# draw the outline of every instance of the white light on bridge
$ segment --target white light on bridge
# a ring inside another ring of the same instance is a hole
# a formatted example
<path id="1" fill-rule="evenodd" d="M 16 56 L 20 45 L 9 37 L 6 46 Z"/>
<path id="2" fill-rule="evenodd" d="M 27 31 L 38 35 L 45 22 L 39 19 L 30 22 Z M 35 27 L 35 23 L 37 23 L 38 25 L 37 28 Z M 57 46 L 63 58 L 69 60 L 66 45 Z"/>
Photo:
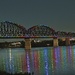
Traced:
<path id="1" fill-rule="evenodd" d="M 40 42 L 40 40 L 34 40 L 34 42 Z"/>
<path id="2" fill-rule="evenodd" d="M 74 38 L 69 39 L 71 40 L 75 40 Z"/>

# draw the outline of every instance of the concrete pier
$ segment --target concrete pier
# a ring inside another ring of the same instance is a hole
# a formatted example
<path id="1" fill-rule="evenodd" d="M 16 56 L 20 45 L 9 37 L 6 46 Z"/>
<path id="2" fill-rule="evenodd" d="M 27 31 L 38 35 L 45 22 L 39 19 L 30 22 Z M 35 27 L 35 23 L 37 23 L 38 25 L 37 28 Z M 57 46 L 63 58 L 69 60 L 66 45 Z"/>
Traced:
<path id="1" fill-rule="evenodd" d="M 28 38 L 26 39 L 25 40 L 25 49 L 27 50 L 31 50 L 31 40 L 32 39 Z"/>
<path id="2" fill-rule="evenodd" d="M 58 38 L 53 38 L 53 46 L 56 47 L 58 46 Z"/>
<path id="3" fill-rule="evenodd" d="M 69 46 L 70 44 L 70 38 L 66 38 L 65 40 L 66 42 L 66 46 Z"/>

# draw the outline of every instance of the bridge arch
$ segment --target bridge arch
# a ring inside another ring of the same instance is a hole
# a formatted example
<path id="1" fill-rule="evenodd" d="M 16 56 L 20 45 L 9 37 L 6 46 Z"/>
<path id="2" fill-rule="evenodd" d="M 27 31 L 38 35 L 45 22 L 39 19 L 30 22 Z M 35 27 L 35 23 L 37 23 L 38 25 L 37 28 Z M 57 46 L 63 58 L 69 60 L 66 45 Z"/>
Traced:
<path id="1" fill-rule="evenodd" d="M 0 25 L 0 36 L 24 36 L 26 32 L 26 28 L 25 28 L 22 26 L 15 23 L 10 22 L 6 21 L 5 22 L 1 22 Z"/>
<path id="2" fill-rule="evenodd" d="M 33 36 L 49 36 L 54 35 L 55 31 L 55 30 L 45 25 L 37 25 L 35 26 L 34 26 L 30 28 L 29 28 L 27 32 L 28 32 L 28 35 Z"/>

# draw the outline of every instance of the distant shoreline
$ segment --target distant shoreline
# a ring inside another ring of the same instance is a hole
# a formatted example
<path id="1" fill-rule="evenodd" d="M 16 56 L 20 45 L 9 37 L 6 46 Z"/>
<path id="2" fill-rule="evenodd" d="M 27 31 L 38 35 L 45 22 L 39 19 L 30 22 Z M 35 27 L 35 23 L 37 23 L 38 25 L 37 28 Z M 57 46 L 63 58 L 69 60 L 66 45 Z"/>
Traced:
<path id="1" fill-rule="evenodd" d="M 13 45 L 15 44 L 11 44 L 15 42 L 4 42 L 0 43 L 0 48 L 24 48 L 25 46 L 25 42 L 23 41 L 17 41 L 16 43 L 19 42 L 19 44 Z M 37 42 L 32 41 L 31 44 L 32 48 L 39 47 L 53 47 L 53 40 L 43 40 L 45 41 Z M 66 46 L 66 45 L 65 41 L 63 41 L 59 40 L 59 46 Z M 71 45 L 75 45 L 75 41 L 70 41 L 70 45 L 73 46 Z"/>

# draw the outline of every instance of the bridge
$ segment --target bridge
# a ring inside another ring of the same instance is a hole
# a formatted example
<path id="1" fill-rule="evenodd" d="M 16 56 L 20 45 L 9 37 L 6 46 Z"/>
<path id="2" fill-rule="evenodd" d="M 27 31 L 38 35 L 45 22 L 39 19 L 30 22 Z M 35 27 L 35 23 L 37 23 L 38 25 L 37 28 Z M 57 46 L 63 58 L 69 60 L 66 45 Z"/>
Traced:
<path id="1" fill-rule="evenodd" d="M 14 23 L 6 21 L 4 22 L 0 22 L 0 39 L 7 38 L 5 39 L 16 38 L 24 38 L 25 40 L 25 48 L 27 49 L 31 49 L 31 38 L 53 38 L 53 44 L 54 46 L 58 46 L 58 39 L 65 39 L 66 43 L 66 45 L 70 45 L 70 38 L 71 38 L 75 37 L 75 33 L 69 32 L 60 31 L 56 31 L 48 26 L 44 25 L 37 25 L 32 27 L 28 29 L 27 29 L 21 25 Z"/>

